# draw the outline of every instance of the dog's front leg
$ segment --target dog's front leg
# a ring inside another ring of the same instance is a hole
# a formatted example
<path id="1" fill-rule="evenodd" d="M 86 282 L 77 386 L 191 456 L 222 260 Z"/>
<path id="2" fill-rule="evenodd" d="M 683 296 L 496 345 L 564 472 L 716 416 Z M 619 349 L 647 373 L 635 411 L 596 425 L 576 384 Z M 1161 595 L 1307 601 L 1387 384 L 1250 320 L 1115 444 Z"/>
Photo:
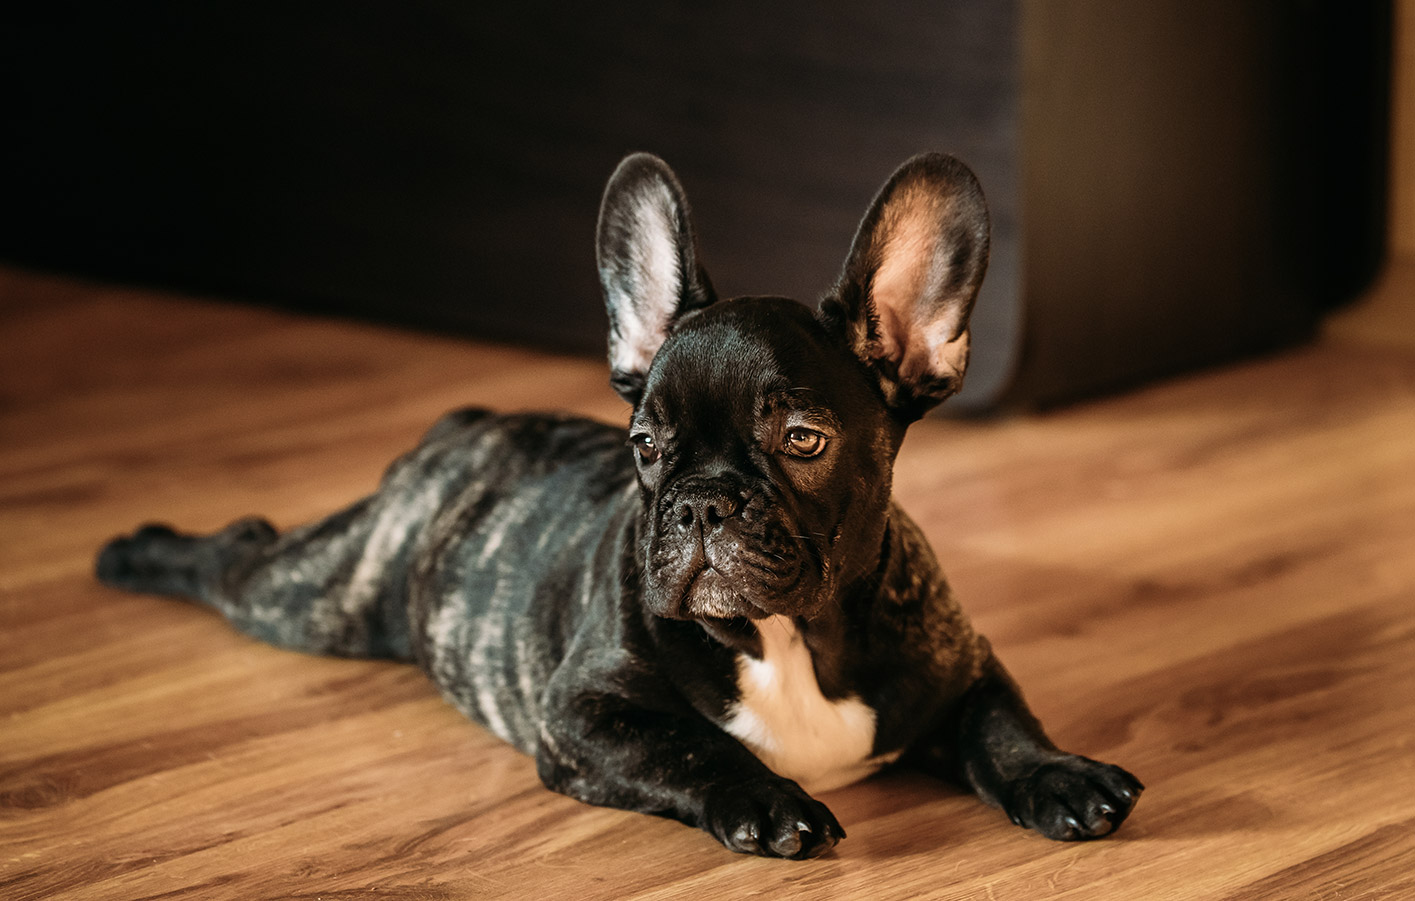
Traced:
<path id="1" fill-rule="evenodd" d="M 601 652 L 574 656 L 557 670 L 547 689 L 537 759 L 538 773 L 548 788 L 589 803 L 670 817 L 705 830 L 735 852 L 799 859 L 815 857 L 829 850 L 846 834 L 828 808 L 791 781 L 773 773 L 743 745 L 698 713 L 657 673 L 626 651 Z"/>
<path id="2" fill-rule="evenodd" d="M 949 717 L 927 737 L 919 756 L 927 767 L 961 779 L 986 802 L 1002 808 L 1014 822 L 1056 840 L 1077 840 L 1101 837 L 1115 830 L 1128 817 L 1144 786 L 1124 769 L 1057 749 L 1029 709 L 1016 684 L 995 657 L 989 656 L 982 674 Z"/>

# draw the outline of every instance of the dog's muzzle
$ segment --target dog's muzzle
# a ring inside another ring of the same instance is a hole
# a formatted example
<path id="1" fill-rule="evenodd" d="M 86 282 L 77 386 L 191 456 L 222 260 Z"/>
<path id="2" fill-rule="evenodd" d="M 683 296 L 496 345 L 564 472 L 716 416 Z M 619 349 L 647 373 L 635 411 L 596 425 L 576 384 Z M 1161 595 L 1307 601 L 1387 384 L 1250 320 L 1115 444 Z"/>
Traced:
<path id="1" fill-rule="evenodd" d="M 760 496 L 717 480 L 681 484 L 659 506 L 649 550 L 647 595 L 652 612 L 661 616 L 686 619 L 748 617 L 755 618 L 792 610 L 801 604 L 797 595 L 810 568 L 804 562 L 813 556 L 803 540 L 788 527 L 779 506 Z"/>

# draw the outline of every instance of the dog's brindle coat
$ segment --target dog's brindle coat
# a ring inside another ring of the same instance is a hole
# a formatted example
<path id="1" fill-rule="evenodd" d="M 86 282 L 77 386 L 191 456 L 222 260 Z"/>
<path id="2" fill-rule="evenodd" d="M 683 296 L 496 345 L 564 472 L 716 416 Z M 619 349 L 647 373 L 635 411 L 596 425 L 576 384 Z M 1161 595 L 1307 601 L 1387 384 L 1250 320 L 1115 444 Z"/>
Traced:
<path id="1" fill-rule="evenodd" d="M 949 156 L 925 155 L 907 162 L 887 183 L 862 222 L 841 276 L 815 314 L 795 301 L 761 296 L 718 302 L 698 257 L 682 191 L 670 170 L 653 156 L 624 160 L 606 190 L 598 233 L 599 266 L 609 308 L 612 383 L 634 407 L 629 431 L 581 419 L 468 410 L 450 414 L 388 470 L 377 493 L 324 521 L 280 534 L 260 518 L 239 521 L 218 534 L 197 538 L 154 525 L 108 544 L 97 561 L 100 579 L 123 588 L 200 599 L 257 639 L 307 652 L 414 660 L 457 708 L 535 758 L 546 786 L 587 802 L 668 816 L 705 829 L 734 851 L 798 858 L 820 855 L 845 835 L 835 817 L 806 790 L 844 784 L 896 759 L 963 782 L 1016 821 L 1054 839 L 1084 839 L 1112 832 L 1130 812 L 1142 786 L 1119 768 L 1060 751 L 1050 742 L 984 639 L 971 631 L 919 530 L 891 500 L 892 464 L 908 424 L 959 388 L 967 357 L 967 321 L 989 254 L 986 206 L 971 171 Z"/>

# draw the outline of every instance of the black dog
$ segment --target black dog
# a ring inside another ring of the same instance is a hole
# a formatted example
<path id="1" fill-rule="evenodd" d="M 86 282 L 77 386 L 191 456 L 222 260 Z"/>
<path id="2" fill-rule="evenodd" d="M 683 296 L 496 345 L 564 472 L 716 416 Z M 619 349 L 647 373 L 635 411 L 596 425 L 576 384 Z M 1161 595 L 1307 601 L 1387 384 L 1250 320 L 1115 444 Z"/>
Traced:
<path id="1" fill-rule="evenodd" d="M 306 652 L 414 660 L 457 708 L 535 758 L 546 786 L 587 802 L 668 816 L 704 829 L 734 851 L 798 858 L 820 855 L 846 834 L 829 810 L 806 792 L 847 784 L 897 760 L 961 781 L 1014 820 L 1057 840 L 1107 835 L 1127 817 L 1143 786 L 1124 770 L 1060 751 L 1049 741 L 1006 672 L 960 610 L 922 534 L 891 499 L 892 464 L 908 425 L 960 387 L 968 355 L 968 316 L 989 259 L 988 212 L 973 173 L 950 156 L 921 155 L 899 168 L 867 211 L 837 283 L 814 314 L 796 301 L 762 296 L 718 302 L 698 257 L 681 187 L 660 159 L 636 154 L 619 165 L 606 190 L 597 236 L 599 269 L 609 309 L 612 382 L 634 407 L 629 432 L 576 418 L 463 411 L 448 415 L 388 471 L 377 493 L 322 522 L 278 534 L 265 520 L 247 519 L 203 538 L 152 525 L 109 544 L 98 558 L 98 577 L 113 586 L 204 600 L 253 637 Z"/>

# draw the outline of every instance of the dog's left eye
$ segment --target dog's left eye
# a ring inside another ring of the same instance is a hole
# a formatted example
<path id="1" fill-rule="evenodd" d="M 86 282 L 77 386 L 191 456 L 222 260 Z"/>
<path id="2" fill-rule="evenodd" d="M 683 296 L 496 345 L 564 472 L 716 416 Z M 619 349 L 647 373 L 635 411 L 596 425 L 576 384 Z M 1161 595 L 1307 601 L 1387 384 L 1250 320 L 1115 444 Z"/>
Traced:
<path id="1" fill-rule="evenodd" d="M 659 460 L 660 452 L 652 436 L 646 434 L 639 434 L 632 437 L 631 441 L 640 459 L 646 464 L 651 464 Z"/>
<path id="2" fill-rule="evenodd" d="M 785 437 L 784 450 L 797 457 L 808 458 L 817 456 L 824 450 L 827 440 L 825 434 L 809 429 L 798 427 L 788 430 Z"/>

